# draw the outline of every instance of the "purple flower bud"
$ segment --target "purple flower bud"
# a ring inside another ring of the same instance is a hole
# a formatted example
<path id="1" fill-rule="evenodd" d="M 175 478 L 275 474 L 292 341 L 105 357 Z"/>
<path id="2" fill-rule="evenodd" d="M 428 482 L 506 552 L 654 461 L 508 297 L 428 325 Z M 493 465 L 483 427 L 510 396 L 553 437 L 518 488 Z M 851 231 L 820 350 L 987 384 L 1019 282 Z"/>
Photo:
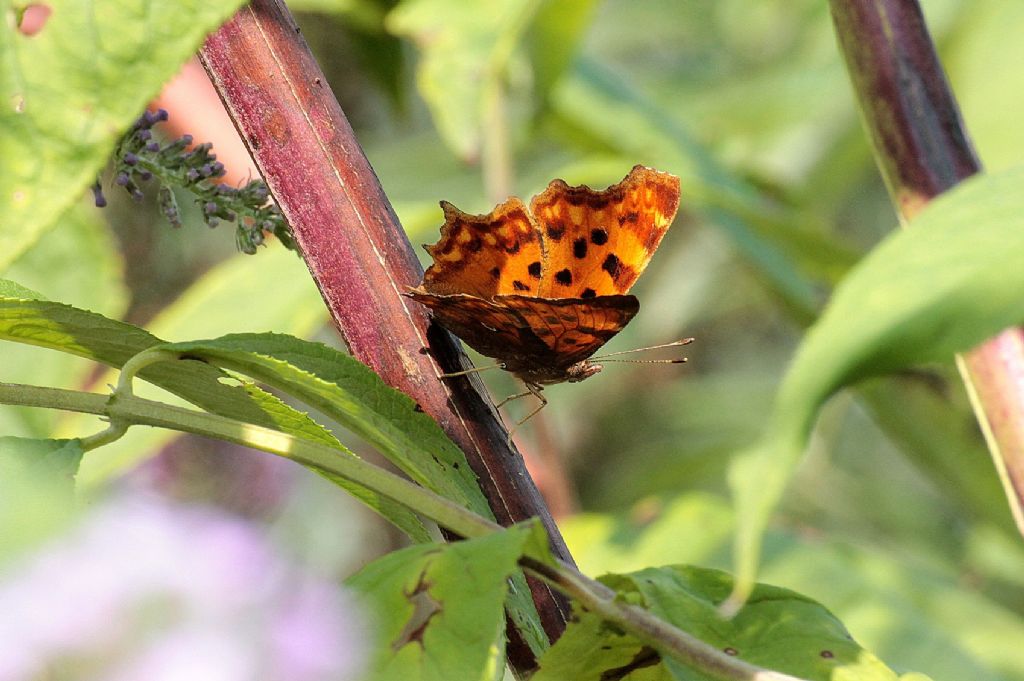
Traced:
<path id="1" fill-rule="evenodd" d="M 193 141 L 193 137 L 189 134 L 184 134 L 186 135 L 182 135 L 179 141 L 185 146 L 191 145 Z"/>
<path id="2" fill-rule="evenodd" d="M 143 181 L 148 181 L 152 179 L 153 175 L 151 171 L 147 170 L 141 170 L 139 173 L 139 178 Z"/>
<path id="3" fill-rule="evenodd" d="M 156 112 L 146 111 L 143 116 L 143 120 L 145 121 L 146 127 L 150 127 L 156 123 L 168 120 L 168 114 L 166 110 L 162 109 L 158 109 Z"/>
<path id="4" fill-rule="evenodd" d="M 107 205 L 107 201 L 102 191 L 102 187 L 98 181 L 91 187 L 94 196 L 94 200 L 96 207 L 101 208 L 105 207 Z"/>
<path id="5" fill-rule="evenodd" d="M 149 129 L 143 129 L 136 133 L 136 138 L 142 141 L 149 141 L 152 137 L 152 131 Z"/>
<path id="6" fill-rule="evenodd" d="M 144 198 L 144 193 L 136 187 L 131 194 L 133 200 L 137 202 L 142 202 Z"/>
<path id="7" fill-rule="evenodd" d="M 205 220 L 208 227 L 212 229 L 218 227 L 220 220 L 216 217 L 209 217 Z"/>
<path id="8" fill-rule="evenodd" d="M 212 215 L 216 213 L 219 209 L 218 204 L 212 201 L 208 201 L 210 202 L 205 203 L 203 209 L 205 214 Z"/>
<path id="9" fill-rule="evenodd" d="M 203 178 L 212 176 L 212 168 L 210 164 L 204 164 L 198 169 Z"/>
<path id="10" fill-rule="evenodd" d="M 144 147 L 146 151 L 153 153 L 160 152 L 160 144 L 156 141 L 150 141 Z"/>
<path id="11" fill-rule="evenodd" d="M 186 173 L 186 179 L 190 182 L 197 182 L 200 178 L 200 174 L 198 170 L 191 168 Z"/>
<path id="12" fill-rule="evenodd" d="M 130 178 L 127 172 L 121 170 L 116 176 L 114 181 L 118 186 L 127 187 L 130 181 Z"/>
<path id="13" fill-rule="evenodd" d="M 126 152 L 123 158 L 123 161 L 126 165 L 131 166 L 135 166 L 138 162 L 138 156 L 131 152 Z"/>
<path id="14" fill-rule="evenodd" d="M 219 162 L 214 162 L 211 167 L 212 175 L 217 177 L 221 176 L 225 174 L 225 166 Z"/>

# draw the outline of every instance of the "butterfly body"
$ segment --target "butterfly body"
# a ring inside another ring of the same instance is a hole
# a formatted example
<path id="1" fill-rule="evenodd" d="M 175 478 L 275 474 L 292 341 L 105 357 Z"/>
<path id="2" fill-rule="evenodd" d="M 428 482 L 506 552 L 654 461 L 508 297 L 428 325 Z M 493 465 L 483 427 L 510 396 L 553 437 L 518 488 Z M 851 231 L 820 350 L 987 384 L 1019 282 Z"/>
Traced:
<path id="1" fill-rule="evenodd" d="M 622 182 L 600 191 L 555 180 L 526 207 L 518 198 L 511 198 L 486 215 L 469 215 L 442 201 L 446 220 L 438 243 L 427 248 L 435 263 L 426 271 L 422 285 L 405 294 L 432 309 L 435 320 L 482 354 L 497 359 L 504 368 L 523 380 L 532 392 L 547 384 L 584 381 L 602 368 L 587 359 L 627 324 L 639 310 L 639 301 L 627 292 L 646 265 L 673 220 L 679 201 L 679 178 L 637 165 Z"/>

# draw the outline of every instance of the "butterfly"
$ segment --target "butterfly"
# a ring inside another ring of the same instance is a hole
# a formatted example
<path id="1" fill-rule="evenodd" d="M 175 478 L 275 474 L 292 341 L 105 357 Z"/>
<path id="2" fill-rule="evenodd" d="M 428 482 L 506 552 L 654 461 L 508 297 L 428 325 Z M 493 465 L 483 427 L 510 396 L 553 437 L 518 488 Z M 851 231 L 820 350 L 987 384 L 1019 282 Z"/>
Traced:
<path id="1" fill-rule="evenodd" d="M 498 360 L 500 366 L 522 380 L 530 392 L 547 404 L 540 392 L 543 385 L 581 381 L 601 371 L 602 366 L 589 359 L 600 347 L 622 330 L 639 311 L 639 300 L 627 293 L 644 269 L 673 221 L 679 204 L 680 182 L 674 175 L 638 165 L 620 182 L 600 191 L 555 180 L 527 206 L 513 196 L 486 215 L 470 215 L 442 200 L 445 220 L 438 243 L 425 247 L 433 260 L 419 287 L 409 289 L 405 295 L 430 308 L 435 320 L 480 353 Z M 682 345 L 693 339 L 667 344 Z"/>

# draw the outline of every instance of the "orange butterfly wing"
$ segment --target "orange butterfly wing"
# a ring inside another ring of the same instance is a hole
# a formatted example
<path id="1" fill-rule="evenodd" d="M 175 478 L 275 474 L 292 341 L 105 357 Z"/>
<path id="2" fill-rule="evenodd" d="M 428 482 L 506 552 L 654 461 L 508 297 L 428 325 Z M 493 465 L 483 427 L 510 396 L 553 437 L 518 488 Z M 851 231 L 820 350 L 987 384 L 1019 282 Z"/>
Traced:
<path id="1" fill-rule="evenodd" d="M 439 242 L 425 248 L 435 261 L 424 274 L 423 288 L 433 293 L 442 294 L 464 293 L 486 298 L 498 295 L 515 294 L 536 295 L 540 280 L 543 257 L 541 236 L 524 205 L 518 198 L 511 198 L 486 215 L 473 215 L 465 213 L 448 202 L 441 202 L 445 217 Z"/>
<path id="2" fill-rule="evenodd" d="M 470 215 L 443 201 L 445 220 L 438 243 L 426 248 L 435 261 L 426 271 L 422 285 L 407 295 L 432 309 L 436 320 L 480 353 L 501 360 L 507 369 L 539 383 L 567 380 L 566 368 L 587 358 L 623 328 L 639 310 L 638 300 L 626 293 L 645 268 L 672 221 L 679 203 L 679 179 L 671 175 L 637 165 L 620 183 L 600 191 L 555 180 L 531 202 L 530 212 L 518 198 L 511 198 L 486 215 Z"/>
<path id="3" fill-rule="evenodd" d="M 679 179 L 672 175 L 637 165 L 621 182 L 599 192 L 584 186 L 573 187 L 560 180 L 552 181 L 547 189 L 531 201 L 531 211 L 544 236 L 544 271 L 538 295 L 544 298 L 583 298 L 627 293 L 646 266 L 672 222 L 679 204 Z"/>

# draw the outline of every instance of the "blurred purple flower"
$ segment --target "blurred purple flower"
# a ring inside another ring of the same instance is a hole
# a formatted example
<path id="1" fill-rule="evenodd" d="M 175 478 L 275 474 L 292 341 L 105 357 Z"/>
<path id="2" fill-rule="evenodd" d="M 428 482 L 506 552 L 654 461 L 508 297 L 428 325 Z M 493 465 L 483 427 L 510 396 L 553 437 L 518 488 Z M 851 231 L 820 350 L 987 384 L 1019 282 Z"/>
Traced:
<path id="1" fill-rule="evenodd" d="M 357 678 L 363 659 L 364 643 L 360 617 L 347 595 L 329 582 L 314 579 L 285 562 L 252 525 L 209 509 L 175 505 L 156 498 L 135 495 L 114 500 L 99 507 L 69 533 L 22 560 L 0 564 L 0 681 L 24 681 L 42 678 L 168 681 L 182 679 L 193 681 L 343 681 Z"/>

